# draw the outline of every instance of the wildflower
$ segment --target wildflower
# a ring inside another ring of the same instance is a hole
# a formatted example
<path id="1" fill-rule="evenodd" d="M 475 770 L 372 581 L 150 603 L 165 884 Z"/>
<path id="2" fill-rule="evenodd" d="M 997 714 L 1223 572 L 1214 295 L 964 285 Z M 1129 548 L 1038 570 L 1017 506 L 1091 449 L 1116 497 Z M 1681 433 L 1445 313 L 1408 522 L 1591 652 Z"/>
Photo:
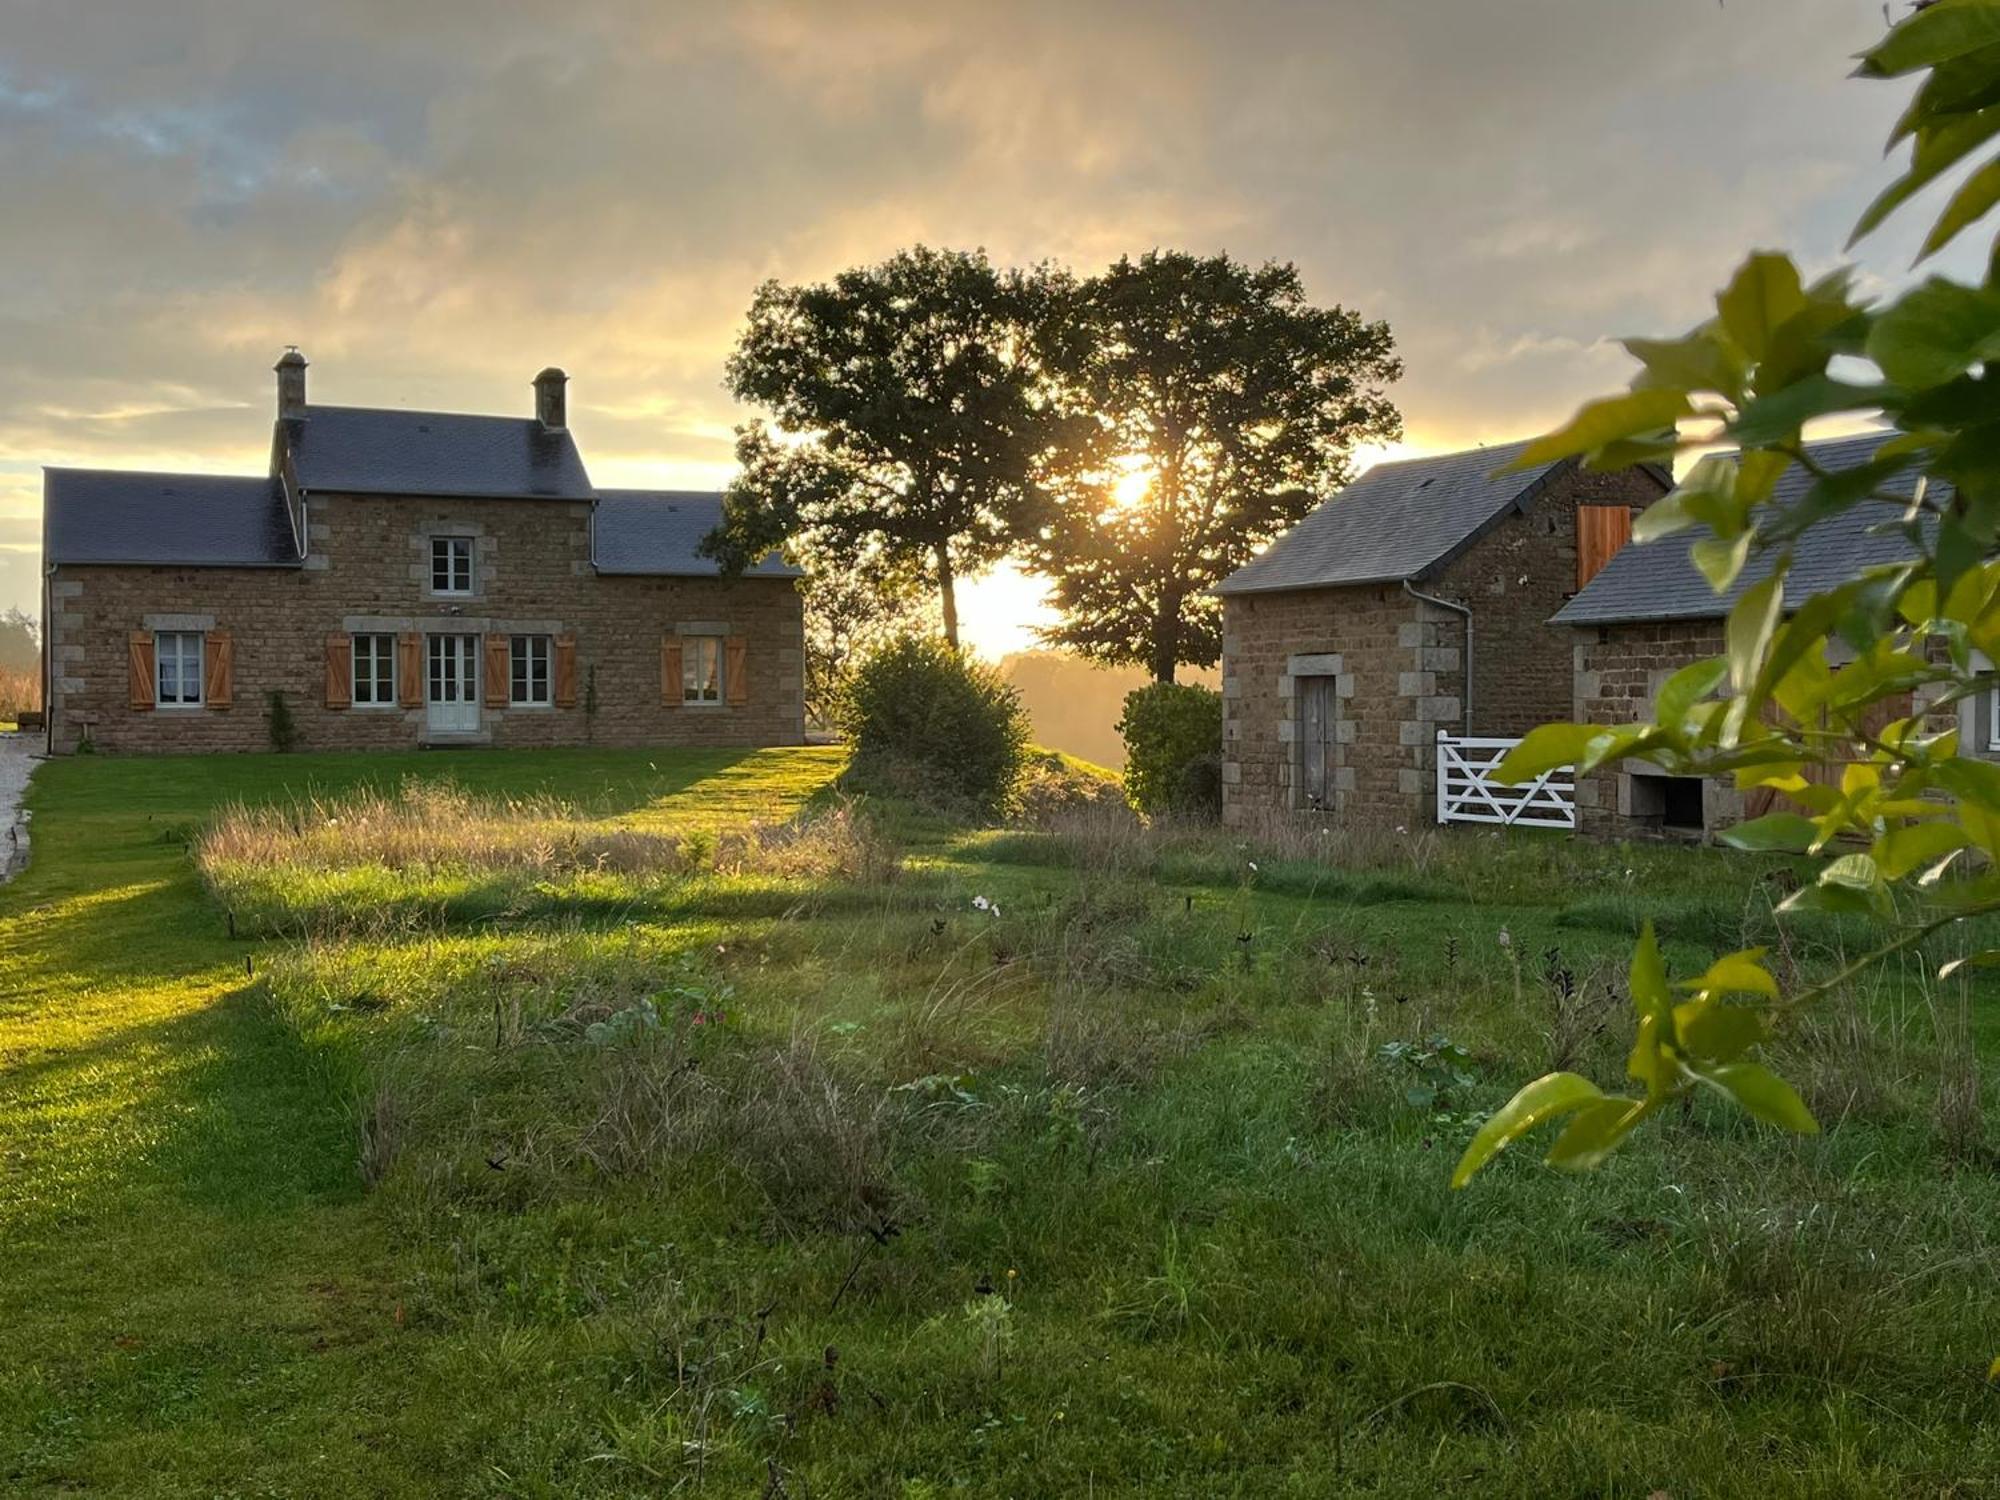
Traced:
<path id="1" fill-rule="evenodd" d="M 1512 939 L 1510 931 L 1503 927 L 1498 934 L 1498 945 L 1504 949 L 1510 949 L 1512 945 Z"/>
<path id="2" fill-rule="evenodd" d="M 984 895 L 973 897 L 973 905 L 975 909 L 988 912 L 996 918 L 1001 914 L 1000 907 Z"/>
<path id="3" fill-rule="evenodd" d="M 1259 867 L 1255 861 L 1249 861 L 1248 866 L 1249 870 L 1254 873 L 1259 871 Z"/>

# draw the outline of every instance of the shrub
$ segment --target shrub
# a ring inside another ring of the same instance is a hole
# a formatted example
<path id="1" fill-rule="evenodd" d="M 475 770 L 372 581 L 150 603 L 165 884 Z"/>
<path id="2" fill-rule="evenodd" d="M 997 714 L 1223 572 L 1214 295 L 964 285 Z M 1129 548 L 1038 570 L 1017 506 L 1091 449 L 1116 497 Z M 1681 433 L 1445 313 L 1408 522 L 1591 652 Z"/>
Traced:
<path id="1" fill-rule="evenodd" d="M 269 739 L 273 749 L 281 753 L 292 751 L 300 743 L 301 735 L 285 695 L 282 691 L 274 690 L 268 694 L 266 715 Z"/>
<path id="2" fill-rule="evenodd" d="M 1012 802 L 1014 820 L 1029 827 L 1041 829 L 1068 827 L 1079 821 L 1106 817 L 1128 825 L 1136 822 L 1115 774 L 1052 751 L 1039 751 L 1030 755 L 1016 785 Z"/>
<path id="3" fill-rule="evenodd" d="M 1216 691 L 1195 685 L 1155 683 L 1128 694 L 1118 728 L 1127 748 L 1126 787 L 1133 804 L 1143 812 L 1219 816 L 1221 800 L 1220 758 L 1221 740 L 1221 697 Z"/>
<path id="4" fill-rule="evenodd" d="M 1015 692 L 990 668 L 931 638 L 912 637 L 893 643 L 871 656 L 856 672 L 840 707 L 840 724 L 854 748 L 856 784 L 882 786 L 937 804 L 959 804 L 981 816 L 999 811 L 1011 792 L 1022 767 L 1028 736 L 1027 718 Z"/>

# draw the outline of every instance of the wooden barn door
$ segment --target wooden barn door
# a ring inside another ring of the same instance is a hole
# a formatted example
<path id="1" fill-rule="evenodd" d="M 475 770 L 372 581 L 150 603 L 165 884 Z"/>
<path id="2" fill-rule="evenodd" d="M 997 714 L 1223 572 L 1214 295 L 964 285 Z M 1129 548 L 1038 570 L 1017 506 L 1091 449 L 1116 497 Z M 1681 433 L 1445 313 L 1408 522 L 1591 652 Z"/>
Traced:
<path id="1" fill-rule="evenodd" d="M 1332 810 L 1335 804 L 1336 725 L 1337 701 L 1334 690 L 1335 677 L 1315 676 L 1298 680 L 1298 721 L 1299 807 L 1309 810 Z"/>

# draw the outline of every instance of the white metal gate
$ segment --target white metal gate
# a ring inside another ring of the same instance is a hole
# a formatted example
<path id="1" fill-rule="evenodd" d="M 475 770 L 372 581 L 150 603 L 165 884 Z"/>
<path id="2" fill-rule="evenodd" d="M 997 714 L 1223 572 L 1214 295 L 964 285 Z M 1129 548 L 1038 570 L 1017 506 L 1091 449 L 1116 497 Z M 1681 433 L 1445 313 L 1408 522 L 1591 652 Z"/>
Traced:
<path id="1" fill-rule="evenodd" d="M 1516 738 L 1454 736 L 1441 731 L 1437 738 L 1437 822 L 1574 829 L 1577 825 L 1573 767 L 1559 767 L 1543 773 L 1531 781 L 1510 787 L 1493 781 L 1490 775 L 1508 751 L 1521 742 Z"/>

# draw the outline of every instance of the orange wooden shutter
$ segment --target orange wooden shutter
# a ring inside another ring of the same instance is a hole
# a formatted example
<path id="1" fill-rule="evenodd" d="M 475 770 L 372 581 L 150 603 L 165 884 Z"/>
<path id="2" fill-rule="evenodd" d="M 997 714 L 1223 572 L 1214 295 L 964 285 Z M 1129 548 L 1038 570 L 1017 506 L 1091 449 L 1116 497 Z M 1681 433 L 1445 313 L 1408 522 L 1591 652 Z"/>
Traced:
<path id="1" fill-rule="evenodd" d="M 663 638 L 661 649 L 661 693 L 663 706 L 680 707 L 684 700 L 682 645 L 678 637 L 669 636 Z"/>
<path id="2" fill-rule="evenodd" d="M 155 705 L 157 689 L 155 667 L 155 640 L 151 632 L 135 631 L 128 636 L 128 648 L 130 673 L 129 690 L 129 706 L 136 710 L 151 710 Z"/>
<path id="3" fill-rule="evenodd" d="M 352 705 L 352 637 L 345 633 L 329 633 L 325 643 L 325 706 L 330 709 L 343 709 Z"/>
<path id="4" fill-rule="evenodd" d="M 1582 589 L 1631 538 L 1632 511 L 1623 505 L 1581 505 L 1577 512 L 1577 589 Z"/>
<path id="5" fill-rule="evenodd" d="M 506 708 L 510 700 L 509 670 L 510 666 L 510 637 L 490 633 L 485 639 L 484 664 L 484 698 L 486 707 L 495 709 Z"/>
<path id="6" fill-rule="evenodd" d="M 398 637 L 397 648 L 398 700 L 400 706 L 407 709 L 420 707 L 423 700 L 423 678 L 422 637 L 415 633 L 406 633 Z"/>
<path id="7" fill-rule="evenodd" d="M 577 693 L 575 639 L 573 635 L 557 635 L 553 642 L 553 696 L 556 707 L 568 709 L 575 706 Z"/>
<path id="8" fill-rule="evenodd" d="M 724 648 L 724 673 L 726 702 L 732 705 L 743 705 L 747 700 L 747 681 L 745 673 L 746 642 L 742 636 L 727 637 Z"/>
<path id="9" fill-rule="evenodd" d="M 226 710 L 233 705 L 233 642 L 230 633 L 225 631 L 209 631 L 205 637 L 206 679 L 204 685 L 204 702 L 207 709 Z"/>

